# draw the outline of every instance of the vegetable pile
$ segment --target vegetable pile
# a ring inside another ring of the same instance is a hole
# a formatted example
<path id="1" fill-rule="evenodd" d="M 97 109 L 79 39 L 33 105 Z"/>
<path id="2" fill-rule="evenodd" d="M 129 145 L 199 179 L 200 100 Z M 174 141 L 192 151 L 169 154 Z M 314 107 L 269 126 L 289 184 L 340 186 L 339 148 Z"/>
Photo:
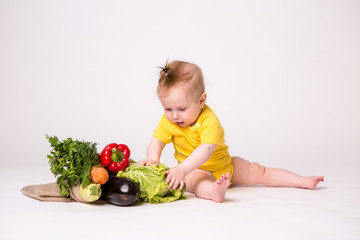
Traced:
<path id="1" fill-rule="evenodd" d="M 52 148 L 48 157 L 51 171 L 57 179 L 57 185 L 60 190 L 60 194 L 65 197 L 69 196 L 70 192 L 70 185 L 75 186 L 79 185 L 79 196 L 86 202 L 95 202 L 101 198 L 110 203 L 121 206 L 127 206 L 132 204 L 139 200 L 144 202 L 157 203 L 170 202 L 186 198 L 183 194 L 186 190 L 169 190 L 166 181 L 165 171 L 169 168 L 162 164 L 157 167 L 153 166 L 148 167 L 136 165 L 133 160 L 130 166 L 130 150 L 126 145 L 113 143 L 107 145 L 99 155 L 97 151 L 96 143 L 74 140 L 70 138 L 60 141 L 56 136 L 50 137 L 47 134 L 46 137 L 50 143 Z"/>

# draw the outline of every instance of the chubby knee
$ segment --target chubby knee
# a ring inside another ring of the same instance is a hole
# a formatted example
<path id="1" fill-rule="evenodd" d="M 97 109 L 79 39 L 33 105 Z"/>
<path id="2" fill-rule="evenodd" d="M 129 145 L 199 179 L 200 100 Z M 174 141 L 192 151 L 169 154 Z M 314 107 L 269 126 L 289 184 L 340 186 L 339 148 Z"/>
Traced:
<path id="1" fill-rule="evenodd" d="M 262 182 L 262 178 L 265 173 L 266 169 L 265 167 L 259 164 L 260 163 L 252 162 L 254 163 L 250 163 L 249 168 L 250 175 L 252 180 L 252 184 L 261 184 Z"/>
<path id="2" fill-rule="evenodd" d="M 265 167 L 256 162 L 252 162 L 252 164 L 251 162 L 249 168 L 251 172 L 260 173 L 265 171 Z"/>
<path id="3" fill-rule="evenodd" d="M 210 172 L 204 170 L 198 169 L 196 169 L 191 172 L 185 177 L 186 191 L 191 192 L 195 192 L 197 186 L 199 182 L 206 180 L 211 181 L 215 180 L 213 176 Z"/>

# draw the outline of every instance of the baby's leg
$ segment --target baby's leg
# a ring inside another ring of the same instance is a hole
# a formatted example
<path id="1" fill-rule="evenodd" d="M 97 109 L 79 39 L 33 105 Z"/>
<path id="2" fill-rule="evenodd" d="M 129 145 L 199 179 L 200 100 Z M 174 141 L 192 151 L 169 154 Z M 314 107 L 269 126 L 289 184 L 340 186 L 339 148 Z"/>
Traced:
<path id="1" fill-rule="evenodd" d="M 262 184 L 268 186 L 291 187 L 296 187 L 303 188 L 314 189 L 320 181 L 324 181 L 324 176 L 318 176 L 304 177 L 284 169 L 274 168 L 266 168 L 262 166 L 257 163 L 251 163 L 241 158 L 237 157 L 233 157 L 234 171 L 232 180 L 232 184 L 237 185 L 253 185 Z"/>
<path id="2" fill-rule="evenodd" d="M 230 184 L 230 175 L 229 173 L 222 175 L 216 182 L 214 176 L 210 172 L 203 170 L 199 169 L 195 169 L 195 170 L 188 174 L 185 179 L 186 186 L 186 190 L 195 194 L 198 198 L 208 199 L 212 200 L 216 202 L 223 202 L 225 195 L 226 190 Z"/>

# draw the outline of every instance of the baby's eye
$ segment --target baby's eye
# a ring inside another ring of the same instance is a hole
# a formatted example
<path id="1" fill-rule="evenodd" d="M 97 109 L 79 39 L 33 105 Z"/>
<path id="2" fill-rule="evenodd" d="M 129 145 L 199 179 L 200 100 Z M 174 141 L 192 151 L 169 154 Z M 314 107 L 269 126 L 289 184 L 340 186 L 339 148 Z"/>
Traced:
<path id="1" fill-rule="evenodd" d="M 187 110 L 185 109 L 187 108 L 181 108 L 178 110 L 183 111 Z"/>
<path id="2" fill-rule="evenodd" d="M 171 111 L 171 109 L 170 108 L 166 108 L 165 111 Z"/>

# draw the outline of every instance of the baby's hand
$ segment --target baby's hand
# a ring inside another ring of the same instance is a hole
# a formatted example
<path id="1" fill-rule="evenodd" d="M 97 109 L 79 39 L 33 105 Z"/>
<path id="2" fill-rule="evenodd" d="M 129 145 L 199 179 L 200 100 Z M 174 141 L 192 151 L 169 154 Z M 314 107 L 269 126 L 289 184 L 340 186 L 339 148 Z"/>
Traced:
<path id="1" fill-rule="evenodd" d="M 184 169 L 183 169 L 178 165 L 174 167 L 165 172 L 165 173 L 167 176 L 166 181 L 168 184 L 170 189 L 174 190 L 175 189 L 180 185 L 179 190 L 182 190 L 184 186 L 185 176 L 186 174 Z"/>
<path id="2" fill-rule="evenodd" d="M 155 160 L 152 160 L 142 159 L 138 161 L 137 164 L 143 166 L 148 166 L 153 165 L 157 167 L 159 164 L 159 162 Z"/>

